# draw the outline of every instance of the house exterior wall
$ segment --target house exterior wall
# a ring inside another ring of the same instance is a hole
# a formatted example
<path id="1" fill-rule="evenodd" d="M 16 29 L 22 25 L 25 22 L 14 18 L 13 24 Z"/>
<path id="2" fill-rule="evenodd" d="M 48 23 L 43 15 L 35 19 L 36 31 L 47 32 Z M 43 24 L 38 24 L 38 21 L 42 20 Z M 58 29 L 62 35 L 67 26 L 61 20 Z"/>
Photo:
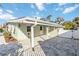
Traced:
<path id="1" fill-rule="evenodd" d="M 56 37 L 58 35 L 57 30 L 57 28 L 53 27 L 51 27 L 51 30 L 49 26 L 50 31 L 49 29 L 48 37 L 47 35 L 45 35 L 44 35 L 36 37 L 35 37 L 34 41 L 35 39 L 35 45 L 36 45 L 40 44 L 37 42 L 47 40 L 51 38 Z M 46 34 L 46 27 L 48 26 L 44 26 L 44 33 Z"/>
<path id="2" fill-rule="evenodd" d="M 49 37 L 54 37 L 58 35 L 57 28 L 53 29 L 53 31 L 49 32 Z"/>
<path id="3" fill-rule="evenodd" d="M 42 26 L 42 30 L 40 30 L 40 26 L 35 26 L 34 31 L 34 35 L 35 37 L 40 36 L 45 34 L 44 30 L 45 32 L 45 26 Z"/>
<path id="4" fill-rule="evenodd" d="M 18 23 L 12 24 L 14 23 L 10 23 L 11 27 L 10 25 L 9 30 L 16 39 L 17 39 L 20 43 L 21 41 L 24 46 L 23 47 L 29 48 L 29 47 L 31 44 L 31 38 L 30 37 L 31 33 L 32 32 L 27 32 L 27 26 L 31 26 L 30 25 L 24 24 L 20 24 L 20 25 L 19 27 Z M 36 25 L 38 26 L 35 26 L 34 31 L 34 36 L 37 37 L 42 35 L 46 35 L 46 27 L 48 26 L 42 26 L 42 30 L 40 30 L 40 25 Z M 57 35 L 57 31 L 58 30 L 54 29 L 54 27 L 49 27 L 49 37 L 53 37 Z M 39 38 L 37 41 L 40 40 Z M 29 35 L 27 34 L 29 33 Z M 46 39 L 47 39 L 47 38 L 46 37 Z"/>
<path id="5" fill-rule="evenodd" d="M 21 24 L 19 28 L 18 25 L 19 24 L 10 24 L 10 25 L 15 27 L 10 29 L 12 29 L 12 31 L 10 31 L 14 37 L 20 42 L 22 42 L 22 45 L 25 45 L 23 47 L 29 48 L 30 44 L 30 40 L 31 41 L 29 37 L 28 39 L 27 32 L 27 26 L 25 24 Z M 15 31 L 15 33 L 13 33 L 11 32 Z M 16 30 L 14 30 L 14 29 L 15 29 Z"/>

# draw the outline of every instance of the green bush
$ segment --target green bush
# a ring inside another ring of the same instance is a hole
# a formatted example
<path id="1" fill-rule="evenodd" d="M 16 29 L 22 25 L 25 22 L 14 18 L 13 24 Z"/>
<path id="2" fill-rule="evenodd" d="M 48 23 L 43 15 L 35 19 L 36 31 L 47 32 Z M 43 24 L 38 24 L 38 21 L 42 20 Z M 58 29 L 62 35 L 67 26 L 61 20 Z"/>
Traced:
<path id="1" fill-rule="evenodd" d="M 65 22 L 64 25 L 64 29 L 66 30 L 70 30 L 74 29 L 74 24 L 73 23 L 69 21 L 70 22 Z"/>
<path id="2" fill-rule="evenodd" d="M 4 29 L 0 28 L 0 32 L 3 32 L 3 30 Z"/>

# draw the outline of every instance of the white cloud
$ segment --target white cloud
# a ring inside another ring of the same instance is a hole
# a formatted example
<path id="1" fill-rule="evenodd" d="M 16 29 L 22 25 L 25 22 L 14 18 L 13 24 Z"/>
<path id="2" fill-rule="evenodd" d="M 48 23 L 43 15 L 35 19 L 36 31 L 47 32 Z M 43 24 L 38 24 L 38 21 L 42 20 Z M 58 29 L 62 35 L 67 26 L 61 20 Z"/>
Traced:
<path id="1" fill-rule="evenodd" d="M 54 10 L 56 11 L 62 11 L 64 9 L 59 7 Z"/>
<path id="2" fill-rule="evenodd" d="M 14 19 L 15 17 L 13 15 L 6 13 L 4 14 L 0 14 L 0 19 L 9 20 L 10 19 Z"/>
<path id="3" fill-rule="evenodd" d="M 75 6 L 76 8 L 79 7 L 79 4 L 76 4 Z"/>
<path id="4" fill-rule="evenodd" d="M 77 3 L 75 6 L 66 8 L 64 9 L 63 14 L 69 13 L 75 10 L 79 5 Z"/>
<path id="5" fill-rule="evenodd" d="M 0 9 L 0 13 L 1 12 L 4 10 Z"/>
<path id="6" fill-rule="evenodd" d="M 64 9 L 60 6 L 63 6 L 67 3 L 58 3 L 58 5 L 53 5 L 55 6 L 59 6 L 54 10 L 57 11 L 62 11 Z"/>
<path id="7" fill-rule="evenodd" d="M 67 3 L 60 3 L 57 5 L 62 6 L 66 4 Z"/>
<path id="8" fill-rule="evenodd" d="M 44 4 L 42 3 L 35 3 L 36 6 L 39 11 L 43 11 L 44 9 Z"/>
<path id="9" fill-rule="evenodd" d="M 0 14 L 2 14 L 3 10 L 1 8 L 0 10 Z"/>
<path id="10" fill-rule="evenodd" d="M 9 10 L 6 10 L 7 12 L 13 14 L 13 11 Z"/>
<path id="11" fill-rule="evenodd" d="M 6 12 L 1 9 L 0 10 L 0 19 L 7 20 L 16 18 L 13 16 L 13 15 L 8 12 Z M 7 10 L 6 9 L 6 11 L 7 11 Z"/>

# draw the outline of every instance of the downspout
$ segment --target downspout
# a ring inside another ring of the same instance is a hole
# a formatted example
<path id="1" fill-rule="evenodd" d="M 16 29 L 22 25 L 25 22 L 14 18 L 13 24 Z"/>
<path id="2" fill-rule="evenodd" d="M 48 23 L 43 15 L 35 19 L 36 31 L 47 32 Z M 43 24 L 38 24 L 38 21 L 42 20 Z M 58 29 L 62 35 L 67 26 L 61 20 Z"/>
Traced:
<path id="1" fill-rule="evenodd" d="M 31 26 L 31 43 L 32 49 L 34 52 L 34 27 L 37 25 L 37 21 L 35 21 L 34 25 Z"/>

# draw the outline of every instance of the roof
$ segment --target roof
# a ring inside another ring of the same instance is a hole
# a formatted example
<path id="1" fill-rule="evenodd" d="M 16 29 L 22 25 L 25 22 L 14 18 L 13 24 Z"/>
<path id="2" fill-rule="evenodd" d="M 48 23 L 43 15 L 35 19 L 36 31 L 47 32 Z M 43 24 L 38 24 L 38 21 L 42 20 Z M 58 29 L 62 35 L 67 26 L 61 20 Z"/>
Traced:
<path id="1" fill-rule="evenodd" d="M 43 25 L 50 26 L 59 27 L 63 27 L 63 26 L 56 23 L 51 22 L 38 19 L 39 18 L 34 18 L 26 17 L 22 17 L 24 18 L 20 18 L 12 20 L 6 21 L 9 23 L 19 23 L 32 24 Z"/>

